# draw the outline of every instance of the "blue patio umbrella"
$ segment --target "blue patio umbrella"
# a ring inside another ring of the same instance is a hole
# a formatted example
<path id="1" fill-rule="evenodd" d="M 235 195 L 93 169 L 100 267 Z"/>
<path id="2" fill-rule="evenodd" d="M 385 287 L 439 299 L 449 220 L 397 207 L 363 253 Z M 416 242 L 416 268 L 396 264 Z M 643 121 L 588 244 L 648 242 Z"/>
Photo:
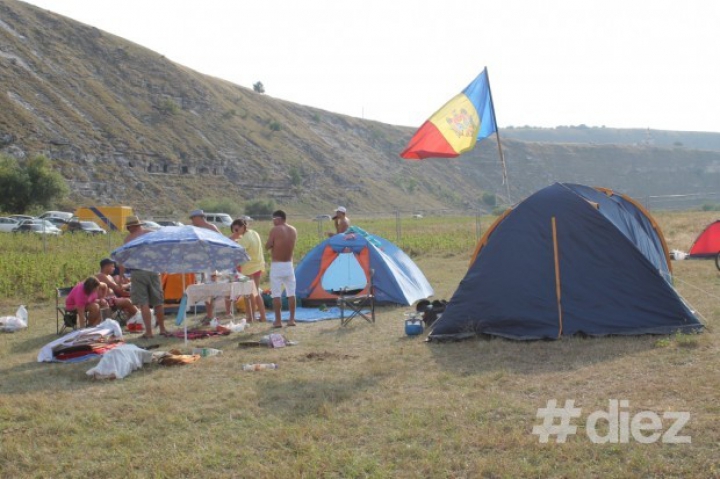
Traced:
<path id="1" fill-rule="evenodd" d="M 234 270 L 236 266 L 248 261 L 249 257 L 244 248 L 234 241 L 217 232 L 192 226 L 169 226 L 140 236 L 113 251 L 111 255 L 112 259 L 128 268 L 139 269 L 161 273 L 191 273 L 212 270 Z"/>
<path id="2" fill-rule="evenodd" d="M 234 270 L 236 266 L 248 261 L 249 257 L 245 249 L 236 242 L 216 232 L 207 229 L 190 226 L 168 226 L 156 231 L 144 234 L 111 252 L 112 259 L 128 268 L 139 269 L 161 273 L 193 273 L 211 270 Z"/>

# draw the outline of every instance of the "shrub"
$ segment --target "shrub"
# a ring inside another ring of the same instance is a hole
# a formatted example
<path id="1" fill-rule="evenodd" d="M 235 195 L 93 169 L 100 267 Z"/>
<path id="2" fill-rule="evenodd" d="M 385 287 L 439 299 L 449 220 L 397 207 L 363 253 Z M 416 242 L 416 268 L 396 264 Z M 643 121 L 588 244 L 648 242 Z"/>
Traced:
<path id="1" fill-rule="evenodd" d="M 207 198 L 209 199 L 204 199 L 198 202 L 198 208 L 202 209 L 207 212 L 219 212 L 226 213 L 233 217 L 239 216 L 242 208 L 238 203 L 228 198 Z"/>
<path id="2" fill-rule="evenodd" d="M 270 199 L 266 200 L 257 200 L 250 202 L 245 205 L 245 214 L 252 217 L 257 218 L 267 218 L 271 217 L 272 213 L 276 208 L 274 200 Z"/>

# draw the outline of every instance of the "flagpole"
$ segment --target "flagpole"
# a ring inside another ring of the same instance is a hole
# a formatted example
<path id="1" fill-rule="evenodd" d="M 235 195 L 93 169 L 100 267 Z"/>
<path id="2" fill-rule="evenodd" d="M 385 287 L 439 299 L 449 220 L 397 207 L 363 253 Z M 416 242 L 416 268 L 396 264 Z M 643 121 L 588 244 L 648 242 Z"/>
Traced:
<path id="1" fill-rule="evenodd" d="M 508 204 L 510 206 L 512 205 L 512 201 L 510 197 L 509 183 L 507 173 L 506 164 L 501 146 L 501 141 L 500 137 L 498 124 L 496 118 L 489 77 L 489 73 L 487 72 L 487 68 L 485 68 L 488 86 L 488 91 L 490 99 L 490 104 L 492 112 L 493 117 L 493 121 L 495 125 L 495 130 L 497 141 L 500 160 L 501 160 L 503 185 L 505 185 Z"/>

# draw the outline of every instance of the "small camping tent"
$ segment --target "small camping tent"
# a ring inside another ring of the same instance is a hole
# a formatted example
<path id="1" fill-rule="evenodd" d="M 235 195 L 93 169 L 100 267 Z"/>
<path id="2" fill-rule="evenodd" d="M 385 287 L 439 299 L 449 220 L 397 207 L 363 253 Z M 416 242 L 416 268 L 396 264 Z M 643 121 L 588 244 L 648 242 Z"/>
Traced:
<path id="1" fill-rule="evenodd" d="M 360 294 L 366 294 L 370 281 L 370 270 L 374 271 L 372 279 L 376 302 L 410 305 L 433 294 L 433 290 L 423 273 L 411 259 L 400 249 L 388 240 L 369 234 L 358 228 L 352 227 L 348 232 L 335 235 L 321 242 L 304 257 L 296 269 L 296 295 L 305 304 L 317 304 L 338 299 L 338 295 L 332 292 L 337 285 L 358 290 Z"/>
<path id="2" fill-rule="evenodd" d="M 688 256 L 690 258 L 716 258 L 720 252 L 720 220 L 717 220 L 706 227 L 694 241 Z"/>
<path id="3" fill-rule="evenodd" d="M 557 338 L 575 334 L 599 335 L 686 332 L 702 328 L 701 324 L 671 285 L 668 251 L 659 227 L 641 205 L 631 199 L 608 190 L 577 185 L 556 183 L 535 193 L 499 218 L 479 241 L 470 267 L 443 314 L 434 325 L 430 338 L 435 339 L 481 333 L 517 339 Z"/>

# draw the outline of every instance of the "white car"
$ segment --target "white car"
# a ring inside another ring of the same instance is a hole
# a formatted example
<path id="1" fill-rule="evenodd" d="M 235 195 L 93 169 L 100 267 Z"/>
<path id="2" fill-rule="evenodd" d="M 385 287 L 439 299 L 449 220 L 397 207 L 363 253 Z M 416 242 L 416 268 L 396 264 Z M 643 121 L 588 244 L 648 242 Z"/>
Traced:
<path id="1" fill-rule="evenodd" d="M 54 235 L 58 236 L 62 234 L 61 230 L 47 220 L 37 219 L 33 219 L 29 220 L 26 220 L 20 223 L 13 231 L 13 233 L 30 233 Z"/>
<path id="2" fill-rule="evenodd" d="M 153 221 L 148 220 L 144 220 L 143 222 L 144 224 L 144 228 L 151 231 L 156 231 L 162 228 L 162 225 L 159 224 Z"/>
<path id="3" fill-rule="evenodd" d="M 11 232 L 19 225 L 19 221 L 15 219 L 6 217 L 0 217 L 0 232 Z"/>
<path id="4" fill-rule="evenodd" d="M 230 228 L 233 220 L 231 216 L 226 213 L 205 213 L 205 218 L 207 222 L 215 225 L 219 227 L 223 227 Z"/>
<path id="5" fill-rule="evenodd" d="M 63 220 L 66 222 L 68 222 L 73 218 L 74 214 L 69 212 L 55 211 L 48 211 L 37 217 L 40 219 L 48 219 L 55 218 Z"/>

